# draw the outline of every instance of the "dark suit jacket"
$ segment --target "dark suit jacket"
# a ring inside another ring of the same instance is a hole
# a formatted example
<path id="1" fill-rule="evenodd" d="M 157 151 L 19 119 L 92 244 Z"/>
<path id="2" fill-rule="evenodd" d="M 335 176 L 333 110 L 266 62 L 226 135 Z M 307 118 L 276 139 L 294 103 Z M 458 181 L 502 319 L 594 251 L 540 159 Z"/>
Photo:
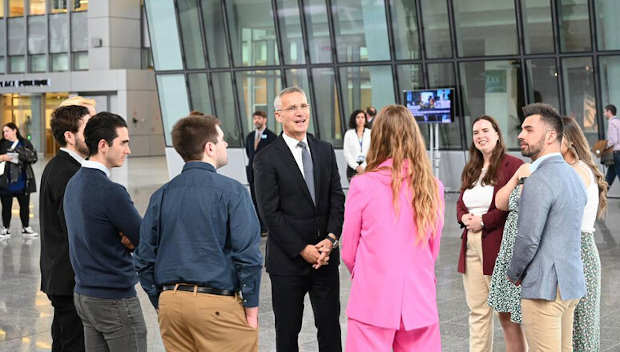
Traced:
<path id="1" fill-rule="evenodd" d="M 497 209 L 495 205 L 495 195 L 511 178 L 523 162 L 521 159 L 505 154 L 498 172 L 497 181 L 494 187 L 492 201 L 487 213 L 482 216 L 482 220 L 484 224 L 482 231 L 483 271 L 483 275 L 492 275 L 501 244 L 504 227 L 508 212 Z M 457 202 L 457 221 L 464 229 L 461 237 L 462 241 L 458 266 L 458 271 L 465 274 L 465 254 L 467 246 L 467 230 L 461 220 L 462 216 L 469 212 L 463 201 L 463 193 L 462 191 Z"/>
<path id="2" fill-rule="evenodd" d="M 80 163 L 67 153 L 61 150 L 57 155 L 48 162 L 43 172 L 40 185 L 39 215 L 40 219 L 41 241 L 40 267 L 41 271 L 41 291 L 51 295 L 72 295 L 75 287 L 74 274 L 69 257 L 68 239 L 63 206 L 63 200 L 66 187 L 70 179 L 81 167 Z"/>
<path id="3" fill-rule="evenodd" d="M 313 245 L 326 238 L 328 232 L 340 237 L 344 213 L 344 196 L 341 186 L 335 154 L 331 144 L 318 140 L 308 133 L 307 139 L 312 158 L 315 187 L 316 207 L 313 202 L 301 172 L 289 148 L 281 135 L 256 156 L 254 163 L 255 189 L 259 211 L 269 229 L 266 251 L 266 269 L 270 274 L 281 275 L 304 275 L 311 272 L 312 266 L 301 257 L 300 252 L 309 244 Z M 339 253 L 336 248 L 330 255 L 329 265 L 319 270 L 337 269 L 339 262 Z"/>
<path id="4" fill-rule="evenodd" d="M 248 158 L 248 163 L 246 167 L 246 173 L 249 183 L 253 183 L 253 171 L 252 166 L 255 155 L 259 152 L 269 144 L 274 141 L 277 137 L 273 132 L 266 128 L 263 132 L 259 143 L 256 150 L 254 148 L 254 143 L 256 130 L 249 133 L 246 138 L 245 145 L 246 154 Z"/>

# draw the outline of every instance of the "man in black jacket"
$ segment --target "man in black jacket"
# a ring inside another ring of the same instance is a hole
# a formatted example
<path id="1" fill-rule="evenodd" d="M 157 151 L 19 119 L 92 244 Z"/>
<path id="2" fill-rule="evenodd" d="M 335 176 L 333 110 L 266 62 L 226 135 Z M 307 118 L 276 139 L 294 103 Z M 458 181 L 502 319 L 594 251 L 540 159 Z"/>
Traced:
<path id="1" fill-rule="evenodd" d="M 254 181 L 253 168 L 253 162 L 255 155 L 278 137 L 274 133 L 267 128 L 267 114 L 263 111 L 258 110 L 253 113 L 253 121 L 255 129 L 247 135 L 245 143 L 246 154 L 248 158 L 248 163 L 246 167 L 246 173 L 254 206 L 257 210 Z M 265 233 L 266 229 L 263 221 L 259 214 L 259 218 L 261 229 L 261 233 Z"/>
<path id="2" fill-rule="evenodd" d="M 42 176 L 40 190 L 40 209 L 41 247 L 40 261 L 41 275 L 41 290 L 47 294 L 54 308 L 54 317 L 52 323 L 51 331 L 53 342 L 51 351 L 84 351 L 84 339 L 82 322 L 77 314 L 73 300 L 74 284 L 74 274 L 69 257 L 67 231 L 63 207 L 63 199 L 68 180 L 80 169 L 82 160 L 88 155 L 88 149 L 84 140 L 84 128 L 90 116 L 87 107 L 71 105 L 58 108 L 52 114 L 51 127 L 54 137 L 61 147 L 56 156 L 47 163 Z"/>
<path id="3" fill-rule="evenodd" d="M 298 352 L 298 335 L 301 329 L 305 294 L 309 293 L 318 332 L 319 352 L 342 351 L 339 318 L 340 311 L 339 292 L 339 254 L 336 248 L 342 227 L 344 211 L 344 199 L 335 154 L 332 146 L 307 134 L 310 118 L 309 106 L 304 91 L 294 87 L 285 89 L 275 98 L 276 118 L 283 126 L 283 133 L 256 156 L 254 162 L 255 185 L 258 208 L 269 230 L 266 251 L 266 269 L 270 276 L 272 288 L 272 303 L 275 317 L 276 337 L 276 350 L 282 352 Z"/>

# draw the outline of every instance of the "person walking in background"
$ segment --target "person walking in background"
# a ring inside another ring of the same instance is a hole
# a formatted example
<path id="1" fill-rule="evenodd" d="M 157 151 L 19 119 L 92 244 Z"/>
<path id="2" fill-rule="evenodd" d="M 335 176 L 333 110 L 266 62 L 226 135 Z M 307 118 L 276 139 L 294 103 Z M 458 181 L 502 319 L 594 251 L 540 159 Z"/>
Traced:
<path id="1" fill-rule="evenodd" d="M 423 138 L 413 116 L 403 105 L 388 105 L 379 112 L 373 129 L 367 171 L 352 180 L 345 205 L 345 216 L 342 235 L 342 259 L 351 273 L 352 283 L 347 312 L 348 317 L 346 351 L 441 351 L 441 343 L 436 296 L 435 262 L 439 253 L 441 235 L 444 219 L 443 185 L 433 175 Z"/>
<path id="2" fill-rule="evenodd" d="M 366 115 L 367 123 L 367 128 L 371 129 L 373 125 L 375 116 L 376 116 L 377 112 L 376 108 L 373 106 L 368 106 L 365 111 Z"/>
<path id="3" fill-rule="evenodd" d="M 17 198 L 20 210 L 19 212 L 22 228 L 23 235 L 33 237 L 37 235 L 29 224 L 30 210 L 29 211 L 30 198 L 30 194 L 36 192 L 36 182 L 32 166 L 38 159 L 37 153 L 34 147 L 30 141 L 22 136 L 17 126 L 14 123 L 10 122 L 3 126 L 3 137 L 0 141 L 0 161 L 5 163 L 0 167 L 4 169 L 1 178 L 5 186 L 0 189 L 0 198 L 2 206 L 2 219 L 3 227 L 0 231 L 1 238 L 6 238 L 10 237 L 10 225 L 12 213 L 13 198 Z"/>
<path id="4" fill-rule="evenodd" d="M 54 308 L 54 315 L 51 328 L 52 342 L 52 352 L 58 352 L 85 351 L 83 326 L 75 308 L 73 295 L 75 283 L 73 269 L 70 262 L 68 238 L 63 205 L 63 198 L 67 184 L 71 178 L 80 168 L 82 163 L 89 153 L 84 138 L 84 128 L 90 117 L 88 109 L 81 106 L 72 105 L 57 108 L 52 114 L 50 125 L 55 139 L 61 147 L 57 154 L 46 165 L 41 178 L 39 205 L 41 240 L 40 266 L 41 272 L 41 290 L 46 293 Z"/>
<path id="5" fill-rule="evenodd" d="M 366 157 L 370 144 L 371 136 L 370 129 L 366 128 L 366 119 L 364 111 L 360 110 L 355 110 L 351 115 L 349 121 L 349 128 L 344 135 L 343 148 L 344 159 L 347 164 L 346 174 L 349 182 L 350 182 L 352 177 L 364 170 L 367 164 Z"/>
<path id="6" fill-rule="evenodd" d="M 134 254 L 134 262 L 141 284 L 158 313 L 161 336 L 167 351 L 249 351 L 258 351 L 258 312 L 262 257 L 259 247 L 260 243 L 259 223 L 247 191 L 241 183 L 225 176 L 217 174 L 217 169 L 227 164 L 227 144 L 217 118 L 207 115 L 194 115 L 179 120 L 174 126 L 171 133 L 174 148 L 185 161 L 182 173 L 152 194 L 140 231 L 140 243 Z M 183 204 L 193 204 L 188 207 L 178 207 Z"/>
<path id="7" fill-rule="evenodd" d="M 533 351 L 561 351 L 565 352 L 572 351 L 573 313 L 579 300 L 586 293 L 583 266 L 580 254 L 582 221 L 587 198 L 584 184 L 575 171 L 565 162 L 560 153 L 563 130 L 562 119 L 554 108 L 546 104 L 529 104 L 522 109 L 525 117 L 519 138 L 522 155 L 532 158 L 532 174 L 525 180 L 519 206 L 518 229 L 511 262 L 506 276 L 517 285 L 522 285 L 521 302 L 523 327 L 529 348 Z"/>
<path id="8" fill-rule="evenodd" d="M 497 123 L 492 117 L 484 115 L 475 119 L 472 125 L 473 141 L 469 150 L 469 159 L 462 172 L 461 194 L 457 202 L 457 220 L 463 229 L 461 247 L 458 265 L 458 271 L 463 274 L 463 282 L 467 304 L 469 309 L 469 351 L 493 351 L 493 316 L 491 307 L 487 303 L 491 278 L 501 243 L 507 213 L 496 208 L 494 200 L 496 194 L 510 179 L 523 162 L 519 159 L 507 154 L 503 138 Z M 511 323 L 509 315 L 499 315 L 505 333 L 507 345 L 515 343 L 519 334 L 518 325 Z"/>
<path id="9" fill-rule="evenodd" d="M 580 352 L 594 352 L 600 350 L 600 307 L 601 285 L 601 262 L 594 238 L 595 224 L 596 219 L 604 216 L 607 206 L 607 185 L 603 175 L 593 162 L 589 145 L 582 130 L 573 117 L 563 117 L 562 121 L 564 126 L 561 152 L 566 162 L 573 167 L 586 186 L 587 201 L 584 211 L 581 229 L 581 258 L 583 263 L 586 287 L 586 294 L 579 302 L 575 309 L 573 327 L 573 351 Z"/>
<path id="10" fill-rule="evenodd" d="M 616 113 L 617 113 L 616 106 L 610 104 L 604 107 L 604 115 L 608 121 L 607 138 L 608 136 L 608 147 L 612 147 L 613 157 L 613 165 L 608 165 L 606 175 L 606 182 L 608 183 L 608 187 L 611 187 L 616 177 L 620 177 L 620 119 L 617 118 Z"/>
<path id="11" fill-rule="evenodd" d="M 262 234 L 267 232 L 263 221 L 258 213 L 255 192 L 253 169 L 253 161 L 256 154 L 278 137 L 267 128 L 268 115 L 263 111 L 258 110 L 253 113 L 253 121 L 255 130 L 249 133 L 246 138 L 245 145 L 246 155 L 248 159 L 248 163 L 246 167 L 246 174 L 251 194 L 252 201 L 259 217 L 260 225 Z"/>

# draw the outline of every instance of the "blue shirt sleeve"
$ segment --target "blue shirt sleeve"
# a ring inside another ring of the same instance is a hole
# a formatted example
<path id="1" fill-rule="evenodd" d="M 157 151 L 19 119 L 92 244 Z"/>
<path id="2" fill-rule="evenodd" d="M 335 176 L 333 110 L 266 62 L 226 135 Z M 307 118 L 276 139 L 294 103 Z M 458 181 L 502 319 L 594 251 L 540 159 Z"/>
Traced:
<path id="1" fill-rule="evenodd" d="M 157 309 L 160 290 L 157 286 L 155 280 L 154 270 L 160 235 L 159 226 L 160 222 L 159 220 L 161 201 L 163 192 L 160 188 L 151 198 L 140 228 L 140 239 L 138 247 L 135 249 L 133 258 L 135 267 L 141 286 L 147 294 L 153 306 Z"/>

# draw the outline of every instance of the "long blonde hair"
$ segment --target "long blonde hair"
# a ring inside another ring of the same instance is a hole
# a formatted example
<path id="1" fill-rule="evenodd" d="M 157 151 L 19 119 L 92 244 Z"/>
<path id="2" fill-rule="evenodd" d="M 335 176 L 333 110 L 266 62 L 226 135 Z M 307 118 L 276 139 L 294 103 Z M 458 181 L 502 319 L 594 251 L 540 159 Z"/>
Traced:
<path id="1" fill-rule="evenodd" d="M 418 242 L 426 239 L 426 235 L 430 232 L 432 237 L 437 236 L 434 226 L 443 212 L 443 205 L 438 195 L 438 183 L 433 175 L 424 140 L 413 116 L 406 107 L 399 105 L 388 105 L 379 112 L 374 122 L 371 132 L 371 141 L 367 159 L 366 173 L 388 168 L 379 166 L 390 157 L 393 161 L 391 169 L 392 176 L 391 189 L 392 187 L 394 209 L 398 214 L 399 208 L 398 201 L 402 179 L 401 172 L 406 171 L 405 177 L 413 195 L 412 204 L 417 231 Z"/>

